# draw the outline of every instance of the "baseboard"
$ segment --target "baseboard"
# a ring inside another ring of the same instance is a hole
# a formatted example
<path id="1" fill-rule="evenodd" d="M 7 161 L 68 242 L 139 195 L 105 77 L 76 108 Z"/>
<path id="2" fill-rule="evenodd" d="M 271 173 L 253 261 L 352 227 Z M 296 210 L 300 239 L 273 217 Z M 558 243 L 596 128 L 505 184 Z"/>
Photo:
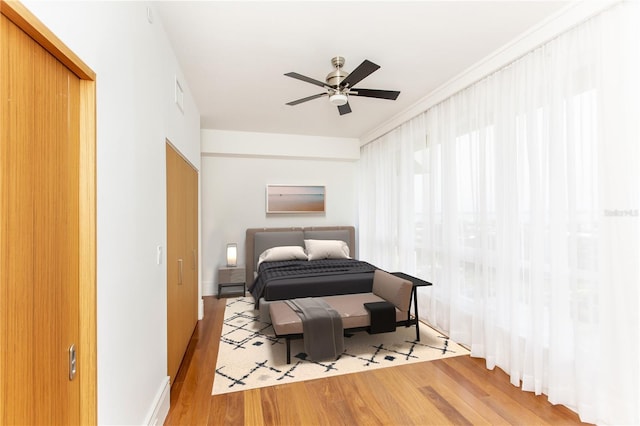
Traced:
<path id="1" fill-rule="evenodd" d="M 203 281 L 202 284 L 202 295 L 205 296 L 212 296 L 216 294 L 215 290 L 215 286 L 213 281 Z"/>
<path id="2" fill-rule="evenodd" d="M 151 408 L 150 413 L 143 424 L 153 426 L 163 425 L 169 412 L 170 406 L 170 389 L 169 376 L 167 376 L 162 381 Z"/>

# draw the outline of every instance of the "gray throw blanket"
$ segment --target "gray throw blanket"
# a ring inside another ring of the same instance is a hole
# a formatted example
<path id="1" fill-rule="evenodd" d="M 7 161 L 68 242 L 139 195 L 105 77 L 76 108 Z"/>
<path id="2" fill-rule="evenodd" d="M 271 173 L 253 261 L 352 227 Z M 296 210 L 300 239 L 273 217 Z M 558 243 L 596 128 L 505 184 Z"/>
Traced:
<path id="1" fill-rule="evenodd" d="M 343 326 L 340 314 L 321 298 L 300 298 L 286 301 L 287 304 L 298 314 L 302 321 L 303 325 L 303 335 L 305 352 L 311 360 L 318 361 L 330 359 L 335 359 L 342 353 L 344 349 Z"/>

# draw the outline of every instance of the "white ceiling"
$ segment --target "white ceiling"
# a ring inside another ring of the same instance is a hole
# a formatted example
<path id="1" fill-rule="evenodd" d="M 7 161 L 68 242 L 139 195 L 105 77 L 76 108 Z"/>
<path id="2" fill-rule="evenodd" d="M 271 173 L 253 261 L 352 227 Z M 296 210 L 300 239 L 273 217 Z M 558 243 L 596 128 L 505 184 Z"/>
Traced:
<path id="1" fill-rule="evenodd" d="M 154 4 L 174 49 L 201 114 L 201 128 L 357 138 L 405 110 L 438 87 L 510 41 L 567 4 L 559 1 L 340 1 L 281 1 L 162 1 Z M 287 102 L 322 92 L 322 88 L 282 75 L 292 71 L 322 81 L 332 69 L 330 59 L 337 54 L 346 58 L 345 70 L 351 71 L 366 58 L 382 67 L 360 83 L 357 87 L 402 91 L 397 101 L 350 97 L 352 113 L 341 116 L 325 97 L 294 106 L 286 106 Z"/>

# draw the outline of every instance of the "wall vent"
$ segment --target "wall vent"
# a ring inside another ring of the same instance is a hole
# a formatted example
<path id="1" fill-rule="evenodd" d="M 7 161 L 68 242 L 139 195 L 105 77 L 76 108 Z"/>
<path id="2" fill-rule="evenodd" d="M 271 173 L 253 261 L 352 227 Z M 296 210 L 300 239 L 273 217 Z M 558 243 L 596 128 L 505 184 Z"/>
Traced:
<path id="1" fill-rule="evenodd" d="M 177 106 L 184 115 L 184 93 L 181 85 L 177 77 L 176 76 L 175 83 L 175 102 Z"/>

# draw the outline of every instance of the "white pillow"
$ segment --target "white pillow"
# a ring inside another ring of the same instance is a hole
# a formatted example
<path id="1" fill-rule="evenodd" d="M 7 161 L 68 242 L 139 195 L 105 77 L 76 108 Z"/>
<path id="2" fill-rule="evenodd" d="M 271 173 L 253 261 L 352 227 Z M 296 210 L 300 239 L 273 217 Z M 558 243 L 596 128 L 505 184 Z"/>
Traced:
<path id="1" fill-rule="evenodd" d="M 308 260 L 327 259 L 350 259 L 349 254 L 349 248 L 346 242 L 339 240 L 310 240 L 304 240 L 307 254 Z"/>
<path id="2" fill-rule="evenodd" d="M 278 246 L 266 250 L 260 255 L 258 260 L 257 267 L 264 261 L 272 261 L 295 260 L 307 260 L 307 256 L 304 250 L 301 246 Z"/>

